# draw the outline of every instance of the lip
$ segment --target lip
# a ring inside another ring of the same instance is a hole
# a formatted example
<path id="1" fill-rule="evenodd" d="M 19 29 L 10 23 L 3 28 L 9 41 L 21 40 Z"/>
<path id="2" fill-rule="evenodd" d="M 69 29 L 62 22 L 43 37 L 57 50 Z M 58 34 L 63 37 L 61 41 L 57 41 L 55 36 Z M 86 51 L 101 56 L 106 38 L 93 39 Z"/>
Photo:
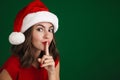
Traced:
<path id="1" fill-rule="evenodd" d="M 45 46 L 47 42 L 47 41 L 41 43 Z M 50 43 L 51 42 L 48 42 L 48 46 Z"/>
<path id="2" fill-rule="evenodd" d="M 46 43 L 46 42 L 42 42 L 42 43 L 45 47 Z"/>

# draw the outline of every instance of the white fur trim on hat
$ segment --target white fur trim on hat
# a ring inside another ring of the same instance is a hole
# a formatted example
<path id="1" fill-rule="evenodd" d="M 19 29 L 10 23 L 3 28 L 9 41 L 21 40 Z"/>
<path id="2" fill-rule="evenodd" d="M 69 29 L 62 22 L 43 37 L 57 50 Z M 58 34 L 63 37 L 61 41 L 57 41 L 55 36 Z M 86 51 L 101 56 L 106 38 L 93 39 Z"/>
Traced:
<path id="1" fill-rule="evenodd" d="M 21 28 L 21 32 L 24 32 L 29 28 L 35 24 L 39 22 L 49 22 L 53 24 L 54 26 L 54 32 L 56 32 L 58 28 L 58 19 L 56 15 L 50 12 L 46 11 L 38 11 L 40 12 L 32 13 L 31 13 L 24 17 L 26 18 L 23 19 L 23 23 Z"/>
<path id="2" fill-rule="evenodd" d="M 23 33 L 19 32 L 12 32 L 9 37 L 9 42 L 14 45 L 18 45 L 24 42 L 25 41 L 25 37 Z"/>

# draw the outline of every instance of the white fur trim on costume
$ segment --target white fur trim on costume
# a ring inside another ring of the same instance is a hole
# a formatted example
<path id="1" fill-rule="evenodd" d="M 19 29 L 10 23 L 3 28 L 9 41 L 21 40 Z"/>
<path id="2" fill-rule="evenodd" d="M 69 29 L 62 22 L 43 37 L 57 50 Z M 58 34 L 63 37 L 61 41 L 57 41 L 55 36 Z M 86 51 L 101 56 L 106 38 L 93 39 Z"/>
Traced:
<path id="1" fill-rule="evenodd" d="M 41 12 L 31 13 L 29 14 L 23 19 L 23 23 L 21 28 L 21 32 L 24 32 L 29 28 L 35 24 L 39 22 L 49 22 L 53 24 L 54 26 L 54 32 L 56 32 L 58 28 L 58 19 L 56 15 L 50 12 L 46 11 L 39 11 Z"/>
<path id="2" fill-rule="evenodd" d="M 9 42 L 14 45 L 18 45 L 24 42 L 25 41 L 25 37 L 23 33 L 19 32 L 12 32 L 9 37 Z"/>

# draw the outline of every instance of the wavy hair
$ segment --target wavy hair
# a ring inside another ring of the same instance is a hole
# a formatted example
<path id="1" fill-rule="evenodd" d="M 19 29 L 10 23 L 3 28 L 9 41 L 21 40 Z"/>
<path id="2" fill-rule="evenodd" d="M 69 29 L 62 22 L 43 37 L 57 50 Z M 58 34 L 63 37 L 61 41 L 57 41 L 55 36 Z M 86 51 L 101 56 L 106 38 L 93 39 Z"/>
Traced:
<path id="1" fill-rule="evenodd" d="M 25 39 L 24 43 L 23 43 L 19 45 L 12 45 L 11 50 L 13 54 L 19 57 L 21 66 L 24 67 L 28 67 L 32 64 L 35 59 L 33 54 L 34 54 L 36 49 L 35 48 L 32 44 L 32 28 L 34 27 L 30 27 L 28 30 L 23 33 L 24 34 L 26 39 Z M 49 48 L 50 55 L 53 56 L 54 61 L 59 55 L 56 45 L 55 36 L 54 35 L 54 31 L 53 33 L 53 37 L 54 36 L 52 41 Z M 46 53 L 43 51 L 41 51 L 40 55 L 37 57 L 41 57 L 40 58 Z"/>

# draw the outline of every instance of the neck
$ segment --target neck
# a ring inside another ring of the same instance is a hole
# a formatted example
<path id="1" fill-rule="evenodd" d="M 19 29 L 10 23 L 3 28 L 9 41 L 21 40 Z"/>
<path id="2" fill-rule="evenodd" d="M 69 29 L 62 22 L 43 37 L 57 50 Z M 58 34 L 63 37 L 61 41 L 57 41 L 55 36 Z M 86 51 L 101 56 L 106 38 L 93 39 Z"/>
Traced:
<path id="1" fill-rule="evenodd" d="M 35 52 L 34 55 L 35 58 L 38 58 L 41 52 L 41 50 L 39 50 Z"/>

